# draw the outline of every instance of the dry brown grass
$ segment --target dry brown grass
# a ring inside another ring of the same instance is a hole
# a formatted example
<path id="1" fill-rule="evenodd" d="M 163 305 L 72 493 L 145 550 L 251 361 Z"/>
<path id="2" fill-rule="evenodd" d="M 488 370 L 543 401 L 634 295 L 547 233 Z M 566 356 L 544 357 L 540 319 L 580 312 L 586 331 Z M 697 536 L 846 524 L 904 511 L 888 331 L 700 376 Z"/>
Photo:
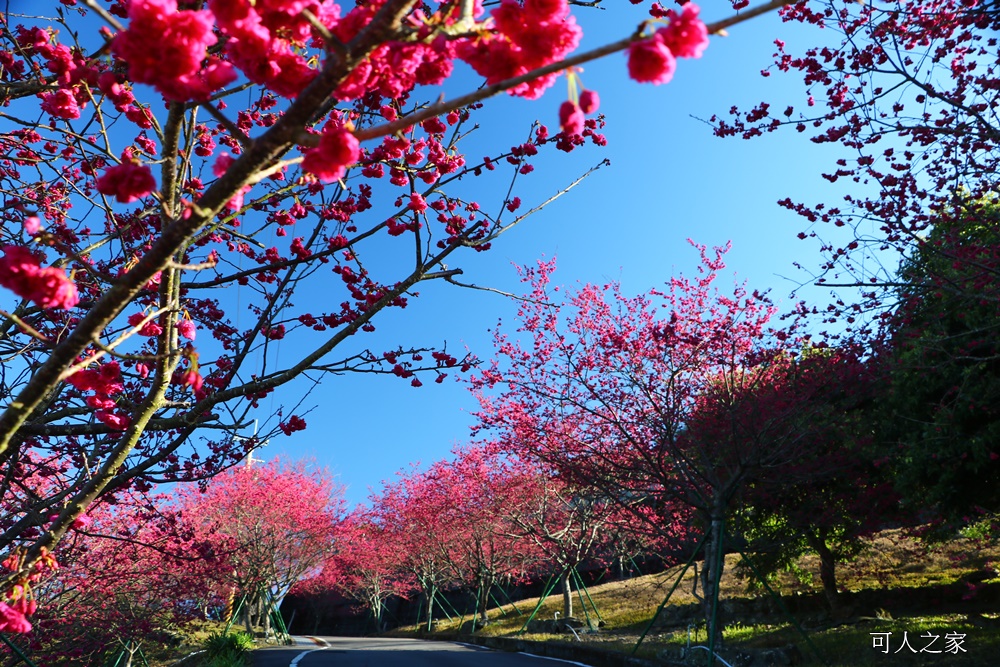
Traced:
<path id="1" fill-rule="evenodd" d="M 883 664 L 888 657 L 901 665 L 1000 665 L 1000 635 L 1000 620 L 989 614 L 975 623 L 961 614 L 936 614 L 932 608 L 918 616 L 894 619 L 856 618 L 845 624 L 831 624 L 810 630 L 811 639 L 833 667 Z M 1000 568 L 1000 544 L 985 545 L 963 537 L 937 546 L 929 546 L 898 530 L 888 530 L 877 535 L 858 558 L 839 566 L 838 575 L 843 587 L 850 590 L 923 587 L 975 579 L 998 580 L 994 567 Z M 593 586 L 589 591 L 606 625 L 597 634 L 581 633 L 581 640 L 629 653 L 681 570 L 679 566 L 662 573 Z M 887 656 L 871 648 L 871 632 L 895 632 L 900 638 L 905 630 L 913 637 L 922 633 L 958 632 L 967 634 L 966 647 L 973 650 L 973 654 L 919 656 Z M 806 657 L 806 664 L 821 664 L 809 656 L 809 648 L 789 622 L 779 622 L 775 625 L 746 627 L 737 621 L 726 629 L 726 642 L 748 647 L 763 647 L 797 643 Z M 517 634 L 538 602 L 538 597 L 517 602 L 518 615 L 510 604 L 491 610 L 492 623 L 478 633 L 495 637 Z M 813 578 L 804 582 L 792 573 L 782 573 L 772 585 L 783 594 L 820 592 L 819 561 L 814 555 L 800 558 L 797 568 Z M 638 654 L 653 658 L 664 650 L 675 651 L 687 642 L 687 631 L 653 631 Z M 721 587 L 722 598 L 747 597 L 747 582 L 734 575 L 738 555 L 728 555 Z M 670 604 L 689 604 L 698 601 L 692 592 L 695 571 L 690 568 L 671 597 Z M 561 596 L 549 596 L 538 611 L 538 618 L 551 618 L 562 606 Z M 571 636 L 523 634 L 522 638 L 543 641 L 575 641 Z M 438 633 L 454 633 L 464 618 L 438 624 Z M 583 618 L 579 598 L 574 598 L 575 616 Z M 695 639 L 705 641 L 705 630 L 694 628 Z M 400 629 L 404 632 L 416 631 L 415 627 Z M 983 620 L 991 626 L 982 627 Z"/>

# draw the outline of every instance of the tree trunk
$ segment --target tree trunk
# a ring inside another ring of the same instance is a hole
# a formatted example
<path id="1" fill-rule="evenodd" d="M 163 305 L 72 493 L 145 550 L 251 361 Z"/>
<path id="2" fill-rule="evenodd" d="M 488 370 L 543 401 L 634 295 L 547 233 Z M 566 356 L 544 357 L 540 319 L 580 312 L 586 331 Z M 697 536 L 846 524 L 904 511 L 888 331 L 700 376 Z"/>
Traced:
<path id="1" fill-rule="evenodd" d="M 378 594 L 374 594 L 369 598 L 375 624 L 375 630 L 376 634 L 381 633 L 382 629 L 382 605 L 380 597 Z"/>
<path id="2" fill-rule="evenodd" d="M 436 590 L 436 586 L 431 586 L 426 594 L 426 607 L 427 631 L 431 631 L 433 622 L 433 612 Z"/>
<path id="3" fill-rule="evenodd" d="M 273 607 L 269 598 L 266 597 L 261 599 L 261 619 L 265 638 L 272 636 L 272 627 L 271 612 Z"/>
<path id="4" fill-rule="evenodd" d="M 492 578 L 480 582 L 478 605 L 479 627 L 485 626 L 489 623 L 488 614 L 488 606 L 489 594 L 493 584 Z"/>
<path id="5" fill-rule="evenodd" d="M 244 601 L 242 611 L 246 632 L 252 636 L 253 634 L 253 624 L 252 611 L 253 605 L 249 599 Z"/>
<path id="6" fill-rule="evenodd" d="M 825 597 L 831 612 L 836 611 L 840 608 L 841 602 L 836 577 L 836 556 L 827 544 L 823 533 L 815 534 L 810 531 L 806 536 L 807 542 L 820 558 L 820 575 Z"/>
<path id="7" fill-rule="evenodd" d="M 707 631 L 709 635 L 709 647 L 719 647 L 722 643 L 722 629 L 724 625 L 722 617 L 718 588 L 724 568 L 724 553 L 723 549 L 724 533 L 724 516 L 721 512 L 713 514 L 709 530 L 709 535 L 705 543 L 705 557 L 701 575 L 701 580 L 703 593 L 702 606 Z"/>
<path id="8" fill-rule="evenodd" d="M 563 600 L 563 618 L 570 618 L 573 614 L 572 583 L 571 579 L 572 569 L 566 569 L 562 575 L 562 579 L 561 584 Z"/>

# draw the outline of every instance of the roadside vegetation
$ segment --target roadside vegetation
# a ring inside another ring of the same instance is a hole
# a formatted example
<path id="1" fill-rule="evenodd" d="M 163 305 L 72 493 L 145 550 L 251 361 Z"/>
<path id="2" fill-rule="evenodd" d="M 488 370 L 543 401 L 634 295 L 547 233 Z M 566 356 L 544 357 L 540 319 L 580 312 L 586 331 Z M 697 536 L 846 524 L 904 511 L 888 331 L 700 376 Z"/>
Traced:
<path id="1" fill-rule="evenodd" d="M 923 542 L 899 530 L 886 530 L 867 540 L 861 553 L 843 568 L 841 576 L 846 606 L 840 618 L 834 618 L 821 608 L 788 616 L 781 612 L 755 618 L 727 616 L 723 632 L 725 652 L 758 651 L 795 646 L 791 653 L 807 666 L 858 667 L 869 665 L 988 665 L 1000 651 L 1000 614 L 996 613 L 1000 590 L 1000 576 L 995 568 L 1000 559 L 1000 546 L 965 536 L 938 544 Z M 679 565 L 660 573 L 593 585 L 588 591 L 603 621 L 596 629 L 597 616 L 588 603 L 586 616 L 581 610 L 577 616 L 585 625 L 574 633 L 520 632 L 539 601 L 537 597 L 489 609 L 490 623 L 476 630 L 478 636 L 513 637 L 531 641 L 566 642 L 631 653 L 681 570 Z M 708 643 L 704 622 L 668 623 L 666 618 L 677 618 L 676 609 L 699 602 L 692 593 L 694 572 L 689 569 L 635 655 L 649 659 L 678 660 L 686 646 Z M 799 558 L 794 567 L 779 574 L 770 584 L 787 606 L 822 595 L 818 558 L 810 555 Z M 739 575 L 739 555 L 728 555 L 720 590 L 724 609 L 747 599 L 761 600 L 771 596 Z M 449 638 L 468 628 L 469 615 L 436 622 L 430 634 L 423 625 L 399 628 L 401 635 Z M 542 604 L 535 618 L 552 619 L 563 609 L 561 596 L 551 595 Z M 945 651 L 945 636 L 953 633 L 966 635 L 957 654 Z M 888 655 L 874 646 L 876 634 L 888 633 Z M 913 651 L 903 646 L 904 631 Z M 882 601 L 873 606 L 866 603 L 869 598 Z M 790 618 L 806 633 L 807 641 Z"/>

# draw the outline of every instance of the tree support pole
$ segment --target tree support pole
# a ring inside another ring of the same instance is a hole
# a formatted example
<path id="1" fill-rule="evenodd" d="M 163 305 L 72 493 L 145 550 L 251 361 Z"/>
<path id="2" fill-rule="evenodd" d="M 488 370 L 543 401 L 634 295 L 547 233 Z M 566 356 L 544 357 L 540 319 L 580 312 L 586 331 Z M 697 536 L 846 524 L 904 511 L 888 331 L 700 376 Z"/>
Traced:
<path id="1" fill-rule="evenodd" d="M 539 599 L 539 601 L 534 609 L 520 630 L 515 634 L 523 634 L 526 630 L 529 623 L 533 620 L 551 591 L 558 580 L 553 573 L 547 583 L 542 596 Z M 561 578 L 561 572 L 559 576 Z"/>
<path id="2" fill-rule="evenodd" d="M 578 571 L 574 569 L 574 573 L 576 576 L 578 586 L 578 590 L 582 590 L 584 594 L 585 594 L 599 621 L 603 622 L 604 620 L 592 598 L 587 587 L 585 585 Z"/>
<path id="3" fill-rule="evenodd" d="M 508 602 L 519 616 L 523 616 L 523 614 L 511 598 L 506 592 L 502 585 L 498 587 L 498 588 Z"/>
<path id="4" fill-rule="evenodd" d="M 585 618 L 587 624 L 588 630 L 593 630 L 591 623 L 590 616 L 587 609 L 580 586 L 580 579 L 575 567 L 570 570 L 571 577 L 571 581 L 575 578 L 578 583 L 577 587 L 577 591 L 581 607 L 584 612 Z"/>
<path id="5" fill-rule="evenodd" d="M 245 593 L 240 599 L 239 603 L 235 606 L 225 627 L 224 634 L 228 634 L 236 617 L 237 617 L 246 599 Z"/>
<path id="6" fill-rule="evenodd" d="M 790 612 L 781 597 L 771 587 L 745 552 L 741 549 L 740 554 L 744 561 L 746 561 L 754 574 L 762 584 L 770 595 L 776 599 L 782 611 L 796 629 L 802 636 L 814 654 L 822 664 L 828 667 L 829 663 L 798 622 Z"/>
<path id="7" fill-rule="evenodd" d="M 647 625 L 630 654 L 635 655 L 637 651 L 655 622 L 659 614 L 667 604 L 670 598 L 682 580 L 684 575 L 700 551 L 708 535 L 708 531 L 703 535 L 688 560 L 684 565 L 681 571 L 666 597 L 660 605 Z"/>
<path id="8" fill-rule="evenodd" d="M 715 643 L 717 631 L 722 634 L 718 627 L 719 591 L 721 580 L 721 572 L 724 555 L 723 548 L 725 533 L 724 521 L 720 517 L 712 520 L 711 532 L 715 534 L 717 542 L 714 557 L 714 571 L 712 575 L 714 579 L 712 602 L 712 611 L 709 628 L 708 667 L 712 667 L 715 663 Z"/>
<path id="9" fill-rule="evenodd" d="M 454 619 L 448 612 L 447 608 L 445 608 L 444 603 L 448 604 L 455 616 L 459 616 L 459 612 L 454 607 L 447 599 L 444 595 L 438 595 L 435 600 L 438 606 L 448 619 L 450 622 Z"/>
<path id="10" fill-rule="evenodd" d="M 0 633 L 0 640 L 13 650 L 19 659 L 18 662 L 23 662 L 30 667 L 37 667 L 20 648 L 10 641 L 5 633 Z M 14 663 L 16 666 L 17 662 Z"/>

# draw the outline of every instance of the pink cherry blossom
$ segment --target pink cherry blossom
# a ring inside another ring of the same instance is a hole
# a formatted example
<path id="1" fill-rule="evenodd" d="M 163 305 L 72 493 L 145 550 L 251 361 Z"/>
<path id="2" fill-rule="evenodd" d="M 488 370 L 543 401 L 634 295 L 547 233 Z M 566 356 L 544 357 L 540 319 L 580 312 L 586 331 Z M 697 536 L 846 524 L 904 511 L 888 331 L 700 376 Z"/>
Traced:
<path id="1" fill-rule="evenodd" d="M 95 412 L 95 417 L 100 421 L 115 430 L 119 431 L 123 431 L 127 429 L 131 422 L 129 417 L 112 413 L 107 411 L 102 410 Z"/>
<path id="2" fill-rule="evenodd" d="M 698 17 L 700 9 L 697 5 L 689 2 L 683 6 L 680 15 L 674 9 L 666 12 L 670 22 L 667 26 L 657 31 L 657 34 L 676 57 L 687 58 L 700 58 L 709 43 L 707 29 L 705 25 Z"/>
<path id="3" fill-rule="evenodd" d="M 676 60 L 674 55 L 658 36 L 637 42 L 631 45 L 628 54 L 628 66 L 629 76 L 636 81 L 644 83 L 663 84 L 668 82 L 672 79 L 676 66 Z"/>
<path id="4" fill-rule="evenodd" d="M 97 181 L 97 190 L 102 194 L 114 196 L 116 200 L 122 203 L 130 203 L 151 193 L 156 189 L 156 182 L 148 166 L 135 163 L 129 160 L 108 168 Z"/>
<path id="5" fill-rule="evenodd" d="M 177 330 L 180 335 L 189 340 L 194 340 L 196 336 L 196 327 L 193 321 L 185 319 L 182 319 L 177 322 Z"/>
<path id="6" fill-rule="evenodd" d="M 132 0 L 128 3 L 129 27 L 115 37 L 111 47 L 114 54 L 128 63 L 130 80 L 154 85 L 164 97 L 177 101 L 206 98 L 210 92 L 235 79 L 236 74 L 231 65 L 212 58 L 203 69 L 208 47 L 216 43 L 212 13 L 204 10 L 178 10 L 176 0 Z"/>
<path id="7" fill-rule="evenodd" d="M 356 137 L 343 125 L 334 121 L 329 121 L 324 127 L 317 147 L 305 151 L 302 166 L 304 170 L 315 175 L 322 182 L 335 182 L 344 176 L 347 167 L 358 160 L 360 153 L 360 145 Z"/>
<path id="8" fill-rule="evenodd" d="M 593 114 L 598 110 L 600 103 L 600 99 L 598 94 L 596 91 L 584 89 L 580 92 L 579 99 L 579 106 L 582 112 L 587 115 Z"/>
<path id="9" fill-rule="evenodd" d="M 36 303 L 44 308 L 71 308 L 80 301 L 75 283 L 67 277 L 64 271 L 56 267 L 41 268 L 39 257 L 25 247 L 7 245 L 3 247 L 4 256 L 0 261 L 0 285 L 9 289 L 20 296 Z"/>
<path id="10" fill-rule="evenodd" d="M 0 632 L 25 633 L 32 631 L 32 626 L 23 613 L 15 609 L 3 602 L 0 602 Z"/>
<path id="11" fill-rule="evenodd" d="M 72 120 L 80 118 L 80 108 L 79 104 L 71 91 L 66 89 L 60 89 L 50 93 L 44 93 L 40 95 L 42 100 L 41 109 L 46 112 L 57 118 Z"/>
<path id="12" fill-rule="evenodd" d="M 563 132 L 570 134 L 580 134 L 584 126 L 584 115 L 578 104 L 568 100 L 562 103 L 559 110 L 560 126 Z"/>

